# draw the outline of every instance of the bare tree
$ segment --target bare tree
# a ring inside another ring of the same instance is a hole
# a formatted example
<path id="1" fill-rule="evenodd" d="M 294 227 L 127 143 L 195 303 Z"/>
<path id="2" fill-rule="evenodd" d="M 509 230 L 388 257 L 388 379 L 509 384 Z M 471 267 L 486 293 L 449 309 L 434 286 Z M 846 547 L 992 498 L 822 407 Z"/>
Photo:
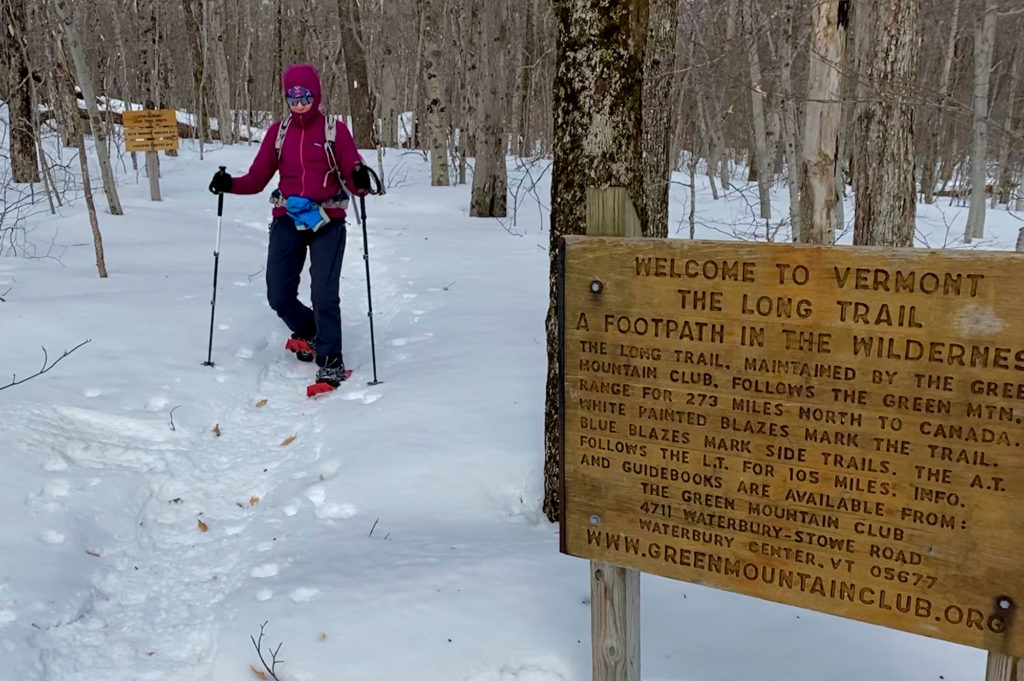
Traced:
<path id="1" fill-rule="evenodd" d="M 422 17 L 423 27 L 423 58 L 422 65 L 425 84 L 425 109 L 431 159 L 431 183 L 435 186 L 448 186 L 450 182 L 448 166 L 447 131 L 447 113 L 441 80 L 442 59 L 440 29 L 439 23 L 441 8 L 438 0 L 417 0 Z"/>
<path id="2" fill-rule="evenodd" d="M 904 94 L 909 85 L 914 82 L 920 45 L 919 0 L 859 0 L 854 9 L 858 83 L 855 127 L 856 147 L 853 172 L 856 207 L 853 243 L 861 245 L 913 246 L 916 193 L 914 174 L 914 108 Z"/>
<path id="3" fill-rule="evenodd" d="M 849 11 L 849 0 L 822 0 L 812 4 L 811 15 L 813 23 L 808 74 L 808 86 L 802 150 L 802 216 L 799 230 L 794 230 L 795 240 L 810 243 L 832 244 L 835 240 L 835 214 L 839 201 L 834 180 L 836 164 L 842 114 L 842 85 L 841 70 L 843 66 Z"/>
<path id="4" fill-rule="evenodd" d="M 123 215 L 109 157 L 106 131 L 98 109 L 96 97 L 94 92 L 92 71 L 87 60 L 76 21 L 73 7 L 68 0 L 54 0 L 54 6 L 61 21 L 63 38 L 74 64 L 74 70 L 84 98 L 95 145 L 96 154 L 99 160 L 104 190 L 111 215 Z"/>
<path id="5" fill-rule="evenodd" d="M 772 182 L 772 155 L 769 151 L 768 132 L 765 118 L 766 112 L 765 102 L 768 92 L 763 80 L 760 62 L 757 27 L 754 22 L 753 0 L 740 0 L 743 28 L 746 40 L 750 85 L 751 110 L 754 138 L 754 164 L 758 186 L 759 195 L 760 217 L 765 220 L 771 220 L 771 209 L 770 194 Z"/>
<path id="6" fill-rule="evenodd" d="M 547 321 L 548 368 L 545 413 L 545 491 L 544 510 L 550 520 L 558 518 L 559 384 L 556 303 L 555 295 L 558 272 L 557 254 L 559 241 L 563 235 L 584 233 L 586 221 L 586 188 L 626 187 L 635 206 L 642 205 L 644 188 L 641 131 L 644 50 L 649 6 L 646 0 L 606 0 L 598 4 L 587 0 L 553 0 L 558 25 L 556 57 L 551 229 L 550 234 L 550 300 Z"/>
<path id="7" fill-rule="evenodd" d="M 213 71 L 214 100 L 217 105 L 217 117 L 220 140 L 225 144 L 232 144 L 236 139 L 233 128 L 233 119 L 231 114 L 232 90 L 232 79 L 229 69 L 225 43 L 226 37 L 226 28 L 224 15 L 226 0 L 206 0 L 207 4 L 209 45 Z"/>
<path id="8" fill-rule="evenodd" d="M 102 239 L 93 195 L 85 143 L 85 129 L 81 121 L 73 117 L 68 124 L 74 128 L 77 139 L 78 153 L 83 189 L 89 217 L 90 225 L 93 236 L 97 269 L 100 278 L 107 278 L 107 273 Z M 64 88 L 71 105 L 75 106 L 76 99 L 75 84 L 75 79 L 63 50 L 58 42 L 57 51 L 57 65 L 64 83 Z"/>
<path id="9" fill-rule="evenodd" d="M 342 38 L 340 42 L 345 66 L 347 91 L 353 125 L 353 134 L 357 142 L 365 146 L 377 146 L 379 142 L 374 122 L 374 104 L 367 67 L 365 46 L 360 29 L 360 14 L 357 9 L 357 0 L 338 0 L 338 10 L 340 21 Z"/>
<path id="10" fill-rule="evenodd" d="M 482 13 L 480 20 L 480 59 L 482 71 L 478 80 L 479 121 L 476 137 L 476 164 L 474 168 L 470 214 L 477 217 L 505 217 L 507 208 L 507 184 L 505 119 L 507 90 L 508 43 L 506 5 L 505 0 L 488 0 L 487 11 Z"/>
<path id="11" fill-rule="evenodd" d="M 668 205 L 672 163 L 670 151 L 670 139 L 673 126 L 672 114 L 674 107 L 670 98 L 676 62 L 676 41 L 678 12 L 676 0 L 649 0 L 649 16 L 644 55 L 643 108 L 643 140 L 642 149 L 646 191 L 637 207 L 642 222 L 646 224 L 645 237 L 668 237 Z"/>
<path id="12" fill-rule="evenodd" d="M 0 72 L 0 77 L 7 77 L 10 130 L 9 144 L 12 178 L 15 183 L 31 183 L 40 181 L 38 170 L 39 162 L 36 151 L 36 129 L 32 103 L 34 87 L 28 59 L 27 38 L 26 4 L 17 0 L 2 0 L 1 11 L 3 34 L 0 38 L 7 63 L 6 74 Z"/>
<path id="13" fill-rule="evenodd" d="M 996 0 L 984 0 L 983 12 L 978 16 L 975 23 L 974 56 L 975 65 L 973 103 L 973 133 L 971 157 L 971 196 L 969 213 L 964 238 L 965 243 L 970 243 L 973 238 L 981 238 L 984 234 L 988 139 L 989 89 L 996 28 Z"/>

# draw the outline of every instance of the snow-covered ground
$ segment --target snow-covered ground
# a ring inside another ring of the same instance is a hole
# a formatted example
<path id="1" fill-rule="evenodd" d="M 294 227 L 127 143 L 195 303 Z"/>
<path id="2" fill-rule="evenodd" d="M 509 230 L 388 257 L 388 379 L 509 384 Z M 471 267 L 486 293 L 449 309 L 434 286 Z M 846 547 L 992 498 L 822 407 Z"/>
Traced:
<path id="1" fill-rule="evenodd" d="M 217 203 L 205 187 L 219 164 L 236 174 L 246 169 L 256 147 L 208 148 L 205 160 L 185 141 L 178 158 L 162 158 L 162 203 L 150 203 L 146 178 L 120 166 L 123 217 L 100 215 L 110 279 L 98 279 L 84 202 L 29 218 L 26 238 L 50 258 L 0 257 L 0 372 L 24 378 L 64 350 L 91 339 L 50 372 L 0 393 L 0 678 L 24 681 L 251 680 L 262 666 L 250 639 L 266 621 L 263 653 L 281 643 L 280 680 L 546 681 L 590 678 L 588 563 L 559 554 L 557 529 L 540 514 L 547 277 L 548 177 L 542 164 L 530 168 L 531 177 L 544 176 L 536 193 L 520 192 L 516 223 L 468 218 L 468 187 L 432 188 L 423 156 L 391 149 L 384 162 L 394 183 L 386 197 L 367 200 L 379 386 L 368 386 L 372 371 L 361 229 L 352 222 L 342 286 L 346 362 L 356 375 L 336 393 L 312 402 L 303 393 L 314 371 L 282 350 L 287 333 L 265 302 L 263 275 L 269 206 L 262 197 L 226 197 L 212 368 L 206 367 Z M 809 681 L 869 679 L 977 680 L 984 674 L 985 652 L 666 579 L 643 576 L 643 674 L 646 679 Z M 698 237 L 725 238 L 751 213 L 752 187 L 715 203 L 704 178 L 698 178 Z M 934 246 L 955 242 L 962 231 L 966 208 L 920 206 L 920 240 Z M 1021 222 L 1000 209 L 990 213 L 983 247 L 1012 249 Z M 688 189 L 672 189 L 672 231 L 685 235 Z M 785 217 L 785 188 L 778 187 L 775 210 Z M 513 184 L 526 172 L 509 159 Z"/>

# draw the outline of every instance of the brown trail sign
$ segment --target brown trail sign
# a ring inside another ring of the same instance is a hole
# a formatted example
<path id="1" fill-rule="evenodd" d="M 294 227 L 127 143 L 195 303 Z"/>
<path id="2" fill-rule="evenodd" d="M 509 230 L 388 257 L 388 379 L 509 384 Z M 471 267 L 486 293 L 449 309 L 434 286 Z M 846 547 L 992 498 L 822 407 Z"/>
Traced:
<path id="1" fill-rule="evenodd" d="M 153 110 L 139 110 L 123 111 L 122 116 L 125 141 L 127 151 L 149 151 L 172 150 L 178 149 L 178 128 L 175 110 L 167 109 L 157 109 Z"/>
<path id="2" fill-rule="evenodd" d="M 126 150 L 131 152 L 142 151 L 146 152 L 146 167 L 150 186 L 151 200 L 157 201 L 161 200 L 159 184 L 159 160 L 156 152 L 162 150 L 167 151 L 179 149 L 176 111 L 169 109 L 124 110 L 122 117 Z"/>
<path id="3" fill-rule="evenodd" d="M 565 240 L 562 294 L 564 413 L 562 550 L 572 555 L 772 600 L 1020 657 L 1024 654 L 1024 626 L 1016 621 L 1024 590 L 1024 298 L 1024 268 L 1017 254 L 571 237 Z"/>

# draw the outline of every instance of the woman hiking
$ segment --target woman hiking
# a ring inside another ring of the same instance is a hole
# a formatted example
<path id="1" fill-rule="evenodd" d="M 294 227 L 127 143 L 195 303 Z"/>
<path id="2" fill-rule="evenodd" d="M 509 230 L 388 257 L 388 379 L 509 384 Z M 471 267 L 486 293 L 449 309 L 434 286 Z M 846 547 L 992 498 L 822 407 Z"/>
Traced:
<path id="1" fill-rule="evenodd" d="M 345 122 L 326 117 L 321 111 L 321 85 L 318 72 L 312 65 L 291 65 L 282 74 L 282 84 L 289 114 L 270 126 L 247 174 L 234 178 L 222 170 L 215 174 L 208 188 L 214 193 L 255 194 L 262 192 L 277 171 L 280 183 L 270 199 L 273 205 L 266 271 L 268 302 L 292 333 L 285 347 L 303 361 L 317 361 L 316 383 L 306 390 L 309 396 L 332 390 L 348 377 L 343 360 L 339 288 L 340 273 L 346 242 L 345 212 L 350 193 L 360 197 L 369 193 L 371 179 Z M 310 260 L 312 310 L 298 300 L 298 288 L 308 249 Z"/>

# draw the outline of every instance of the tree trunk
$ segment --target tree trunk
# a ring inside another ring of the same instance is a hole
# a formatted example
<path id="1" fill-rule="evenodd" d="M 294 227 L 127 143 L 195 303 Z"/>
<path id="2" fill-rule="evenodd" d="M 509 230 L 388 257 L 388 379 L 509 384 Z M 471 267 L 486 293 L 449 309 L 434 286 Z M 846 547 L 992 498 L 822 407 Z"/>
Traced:
<path id="1" fill-rule="evenodd" d="M 798 143 L 799 127 L 792 78 L 792 67 L 794 48 L 794 24 L 796 13 L 793 0 L 786 0 L 783 5 L 783 29 L 779 41 L 779 56 L 781 64 L 780 87 L 780 104 L 783 135 L 782 143 L 788 178 L 787 182 L 790 200 L 789 210 L 793 240 L 798 242 L 802 227 L 801 222 L 800 189 L 801 165 L 798 161 Z"/>
<path id="2" fill-rule="evenodd" d="M 672 166 L 670 155 L 673 103 L 670 98 L 676 61 L 677 4 L 675 0 L 649 0 L 649 16 L 644 54 L 642 147 L 645 191 L 639 203 L 635 203 L 641 223 L 645 226 L 644 237 L 666 238 L 668 234 L 669 190 Z"/>
<path id="3" fill-rule="evenodd" d="M 39 164 L 36 143 L 36 130 L 32 102 L 35 88 L 31 80 L 26 36 L 28 32 L 25 2 L 3 2 L 3 11 L 0 15 L 4 20 L 0 24 L 3 34 L 0 38 L 7 61 L 6 73 L 0 73 L 0 77 L 7 77 L 10 130 L 9 144 L 12 179 L 14 183 L 32 183 L 40 181 L 38 170 Z"/>
<path id="4" fill-rule="evenodd" d="M 75 73 L 84 98 L 90 121 L 96 151 L 100 166 L 104 189 L 111 215 L 123 215 L 119 199 L 109 156 L 106 132 L 98 110 L 96 98 L 93 88 L 92 72 L 87 60 L 74 17 L 73 9 L 69 5 L 69 0 L 55 0 L 54 6 L 63 26 L 64 40 L 73 60 Z"/>
<path id="5" fill-rule="evenodd" d="M 89 170 L 84 127 L 77 116 L 72 116 L 67 123 L 69 135 L 74 136 L 77 140 L 78 153 L 84 194 L 88 212 L 91 230 L 93 235 L 97 269 L 100 278 L 107 278 L 102 238 L 99 226 L 97 213 L 93 196 Z M 77 98 L 75 88 L 75 78 L 59 45 L 57 45 L 57 67 L 61 77 L 57 82 L 63 84 L 62 88 L 67 94 L 66 98 L 70 107 L 77 110 Z"/>
<path id="6" fill-rule="evenodd" d="M 1015 117 L 1017 113 L 1016 101 L 1021 92 L 1021 72 L 1024 67 L 1024 46 L 1017 45 L 1011 68 L 1009 88 L 1009 94 L 1006 105 L 1007 109 L 1003 127 L 1002 142 L 999 146 L 999 155 L 997 167 L 998 184 L 997 191 L 992 192 L 992 209 L 1000 203 L 1009 205 L 1014 175 L 1013 168 L 1010 162 L 1010 152 L 1013 144 L 1007 133 L 1013 134 L 1016 124 Z"/>
<path id="7" fill-rule="evenodd" d="M 467 11 L 463 30 L 467 38 L 465 69 L 463 73 L 465 87 L 463 101 L 463 114 L 466 128 L 462 131 L 463 151 L 467 157 L 478 157 L 477 138 L 479 132 L 481 114 L 479 107 L 482 102 L 479 95 L 483 92 L 484 86 L 481 81 L 480 66 L 483 62 L 481 55 L 483 36 L 480 7 L 480 0 L 469 0 L 462 8 Z"/>
<path id="8" fill-rule="evenodd" d="M 969 244 L 973 238 L 980 238 L 984 236 L 985 207 L 987 171 L 986 161 L 988 134 L 988 106 L 990 78 L 996 26 L 996 0 L 985 0 L 984 11 L 976 20 L 974 50 L 975 67 L 973 101 L 973 134 L 971 158 L 971 199 L 964 241 Z"/>
<path id="9" fill-rule="evenodd" d="M 909 247 L 913 245 L 916 196 L 914 173 L 914 110 L 905 93 L 908 84 L 915 82 L 918 54 L 920 46 L 919 0 L 866 0 L 858 3 L 855 11 L 858 88 L 855 127 L 857 140 L 853 171 L 856 207 L 853 244 Z"/>
<path id="10" fill-rule="evenodd" d="M 554 139 L 551 198 L 550 261 L 550 295 L 547 328 L 548 367 L 545 412 L 545 490 L 544 511 L 551 520 L 557 519 L 561 500 L 558 495 L 560 434 L 557 312 L 555 292 L 558 275 L 557 246 L 562 235 L 585 233 L 587 188 L 625 187 L 634 205 L 642 204 L 644 176 L 642 167 L 641 136 L 643 76 L 642 71 L 648 9 L 647 0 L 553 0 L 557 23 L 556 68 L 554 87 Z"/>
<path id="11" fill-rule="evenodd" d="M 359 28 L 359 15 L 356 9 L 356 0 L 338 0 L 338 10 L 341 21 L 341 44 L 344 56 L 348 97 L 352 113 L 353 135 L 356 141 L 366 146 L 376 147 L 379 143 L 374 124 L 374 108 L 370 91 L 365 49 Z"/>
<path id="12" fill-rule="evenodd" d="M 536 107 L 534 85 L 536 80 L 535 73 L 538 66 L 536 31 L 536 0 L 526 0 L 524 9 L 525 15 L 525 25 L 523 35 L 523 45 L 519 89 L 519 117 L 517 126 L 517 153 L 521 156 L 532 156 L 536 154 L 536 141 L 532 125 L 532 114 Z"/>
<path id="13" fill-rule="evenodd" d="M 449 186 L 447 132 L 447 112 L 441 78 L 441 74 L 443 69 L 439 20 L 441 8 L 438 0 L 418 0 L 418 5 L 423 17 L 423 71 L 425 82 L 425 116 L 427 124 L 431 162 L 431 185 L 436 186 Z"/>
<path id="14" fill-rule="evenodd" d="M 797 241 L 805 243 L 834 244 L 835 213 L 839 204 L 835 180 L 836 166 L 843 159 L 837 159 L 842 111 L 842 85 L 841 70 L 844 60 L 848 14 L 848 0 L 823 0 L 812 5 L 811 12 L 813 25 L 808 72 L 808 88 L 804 128 L 804 138 L 801 152 L 803 169 L 801 173 L 802 193 L 801 230 Z"/>
<path id="15" fill-rule="evenodd" d="M 210 39 L 211 58 L 213 70 L 213 97 L 217 104 L 218 127 L 222 144 L 233 144 L 236 140 L 233 123 L 232 110 L 232 80 L 229 70 L 225 43 L 227 38 L 226 29 L 224 0 L 208 0 L 208 32 Z"/>
<path id="16" fill-rule="evenodd" d="M 188 38 L 192 61 L 193 91 L 195 102 L 194 110 L 195 114 L 197 135 L 201 146 L 203 141 L 209 139 L 208 124 L 205 97 L 203 86 L 205 78 L 205 57 L 198 17 L 203 17 L 203 0 L 182 0 L 185 24 L 185 33 Z"/>
<path id="17" fill-rule="evenodd" d="M 767 92 L 762 80 L 760 65 L 757 34 L 751 5 L 755 0 L 741 0 L 742 19 L 746 42 L 749 72 L 751 86 L 750 91 L 754 141 L 754 153 L 753 164 L 758 184 L 760 212 L 760 217 L 765 220 L 771 220 L 771 211 L 770 194 L 772 182 L 771 164 L 773 160 L 769 150 L 764 104 Z"/>
<path id="18" fill-rule="evenodd" d="M 949 35 L 945 48 L 942 70 L 940 74 L 936 105 L 928 109 L 925 115 L 925 128 L 926 150 L 921 180 L 924 203 L 933 203 L 939 154 L 940 136 L 945 118 L 943 108 L 946 104 L 955 52 L 956 39 L 959 25 L 959 16 L 962 0 L 953 0 L 953 4 L 950 22 Z"/>
<path id="19" fill-rule="evenodd" d="M 479 23 L 482 76 L 479 80 L 478 99 L 481 103 L 479 111 L 480 119 L 476 140 L 477 154 L 473 175 L 472 194 L 470 214 L 475 217 L 505 217 L 507 213 L 507 173 L 505 159 L 505 108 L 508 64 L 505 58 L 508 39 L 506 7 L 502 0 L 488 0 L 488 6 Z"/>

